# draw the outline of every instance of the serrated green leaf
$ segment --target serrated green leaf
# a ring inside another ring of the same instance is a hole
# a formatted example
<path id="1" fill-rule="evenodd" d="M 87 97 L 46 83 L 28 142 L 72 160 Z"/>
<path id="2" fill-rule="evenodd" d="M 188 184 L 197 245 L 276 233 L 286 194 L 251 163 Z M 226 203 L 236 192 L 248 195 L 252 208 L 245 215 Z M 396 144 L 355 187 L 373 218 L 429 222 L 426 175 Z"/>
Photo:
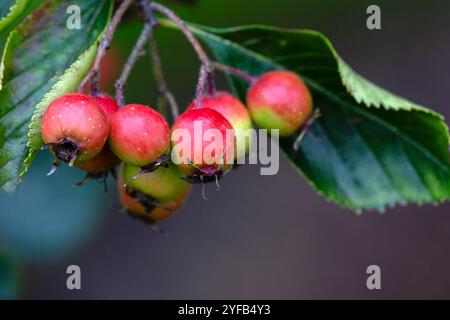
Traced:
<path id="1" fill-rule="evenodd" d="M 248 26 L 224 29 L 214 29 L 189 24 L 190 29 L 206 43 L 219 61 L 257 76 L 271 69 L 289 69 L 300 74 L 312 91 L 315 107 L 320 109 L 323 115 L 311 128 L 302 143 L 299 151 L 295 152 L 292 146 L 296 137 L 280 140 L 281 146 L 293 165 L 317 191 L 329 200 L 358 212 L 364 209 L 374 209 L 383 210 L 387 206 L 410 203 L 436 203 L 450 199 L 450 171 L 448 151 L 449 139 L 448 128 L 440 115 L 424 107 L 415 104 L 393 94 L 371 83 L 353 71 L 338 55 L 327 38 L 318 32 L 307 30 L 291 30 L 262 26 Z M 244 101 L 248 83 L 233 77 L 228 77 L 232 88 Z M 163 20 L 164 25 L 172 27 L 167 21 Z"/>
<path id="2" fill-rule="evenodd" d="M 39 13 L 19 26 L 9 37 L 7 46 L 5 50 L 5 77 L 4 86 L 0 93 L 0 184 L 5 191 L 13 191 L 20 182 L 20 177 L 25 173 L 36 153 L 42 144 L 40 136 L 40 118 L 43 112 L 50 102 L 57 97 L 75 90 L 76 86 L 86 73 L 95 55 L 97 43 L 109 20 L 112 8 L 112 0 L 78 0 L 74 1 L 64 0 L 48 1 L 38 8 Z M 68 5 L 79 5 L 82 13 L 82 28 L 70 30 L 66 28 L 67 10 Z"/>
<path id="3" fill-rule="evenodd" d="M 1 91 L 4 69 L 4 63 L 5 53 L 4 48 L 10 33 L 26 16 L 39 6 L 44 0 L 37 0 L 33 1 L 29 0 L 2 0 L 0 3 L 0 50 L 1 54 L 0 69 L 0 89 Z"/>
<path id="4" fill-rule="evenodd" d="M 3 0 L 0 4 L 0 32 L 4 30 L 8 25 L 22 13 L 29 1 L 30 0 Z"/>

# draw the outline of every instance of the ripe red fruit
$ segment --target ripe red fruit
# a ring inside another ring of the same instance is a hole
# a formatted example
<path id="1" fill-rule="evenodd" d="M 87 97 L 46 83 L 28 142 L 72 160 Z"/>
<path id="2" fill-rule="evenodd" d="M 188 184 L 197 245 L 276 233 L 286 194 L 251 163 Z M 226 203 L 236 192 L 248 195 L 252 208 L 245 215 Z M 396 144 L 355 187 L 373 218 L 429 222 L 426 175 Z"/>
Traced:
<path id="1" fill-rule="evenodd" d="M 106 173 L 111 170 L 120 163 L 120 159 L 112 152 L 108 144 L 106 142 L 101 151 L 93 158 L 87 161 L 75 161 L 74 166 L 83 170 L 97 177 L 99 174 Z M 119 108 L 115 100 L 108 95 L 103 93 L 102 93 L 94 97 L 93 98 L 104 111 L 109 122 L 111 121 L 112 117 L 119 109 Z"/>
<path id="2" fill-rule="evenodd" d="M 114 99 L 108 95 L 104 93 L 101 93 L 92 98 L 100 105 L 101 109 L 102 108 L 106 115 L 108 119 L 110 122 L 112 118 L 115 113 L 119 110 L 119 106 L 118 105 Z"/>
<path id="3" fill-rule="evenodd" d="M 57 99 L 49 105 L 42 118 L 42 137 L 44 141 L 57 158 L 65 162 L 73 163 L 76 158 L 79 161 L 86 161 L 93 158 L 101 150 L 107 139 L 109 131 L 109 125 L 105 113 L 99 105 L 91 98 L 82 94 L 68 94 Z"/>
<path id="4" fill-rule="evenodd" d="M 300 77 L 294 73 L 286 71 L 272 71 L 263 75 L 252 85 L 247 94 L 247 104 L 251 113 L 253 121 L 260 127 L 267 129 L 279 129 L 280 136 L 289 136 L 295 133 L 299 128 L 307 119 L 312 111 L 312 98 L 309 90 Z"/>
<path id="5" fill-rule="evenodd" d="M 115 114 L 112 119 L 109 141 L 112 151 L 124 162 L 135 166 L 144 167 L 154 162 L 170 149 L 170 128 L 163 116 L 156 111 L 149 107 L 137 104 L 131 104 L 125 106 L 117 112 Z"/>
<path id="6" fill-rule="evenodd" d="M 236 140 L 239 141 L 245 142 L 245 147 L 240 150 L 236 150 L 236 159 L 244 156 L 248 148 L 250 142 L 245 140 L 245 133 L 247 130 L 252 128 L 252 124 L 250 115 L 246 108 L 239 99 L 226 92 L 218 92 L 213 95 L 203 97 L 201 103 L 201 108 L 206 108 L 213 109 L 221 114 L 228 120 L 235 130 Z M 197 103 L 193 101 L 187 110 L 192 110 L 196 108 Z"/>
<path id="7" fill-rule="evenodd" d="M 184 172 L 190 176 L 199 176 L 199 177 L 220 175 L 224 172 L 228 170 L 233 162 L 234 156 L 235 134 L 232 126 L 228 120 L 215 110 L 207 108 L 200 108 L 187 111 L 180 116 L 173 125 L 171 139 L 173 148 L 172 155 L 172 159 L 179 167 Z M 212 129 L 211 133 L 218 134 L 210 137 L 206 135 L 208 129 Z"/>

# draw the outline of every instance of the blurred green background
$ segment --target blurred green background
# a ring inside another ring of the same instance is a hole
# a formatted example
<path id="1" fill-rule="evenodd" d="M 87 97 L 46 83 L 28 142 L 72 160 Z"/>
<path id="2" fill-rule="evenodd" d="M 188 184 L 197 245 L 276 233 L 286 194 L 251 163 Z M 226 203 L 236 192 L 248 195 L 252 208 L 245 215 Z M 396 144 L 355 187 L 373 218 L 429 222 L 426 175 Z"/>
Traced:
<path id="1" fill-rule="evenodd" d="M 207 189 L 209 201 L 203 201 L 197 187 L 180 214 L 164 224 L 169 236 L 162 237 L 121 212 L 116 196 L 114 181 L 109 180 L 109 193 L 104 193 L 102 185 L 92 182 L 81 188 L 73 185 L 84 176 L 81 171 L 62 167 L 51 177 L 44 176 L 52 164 L 49 152 L 41 152 L 18 191 L 13 194 L 0 193 L 0 298 L 212 298 L 450 298 L 450 258 L 450 207 L 448 202 L 437 208 L 409 206 L 389 210 L 383 215 L 371 212 L 359 216 L 326 202 L 283 160 L 278 176 L 260 177 L 256 166 L 246 166 L 229 175 L 222 183 L 222 192 L 216 193 L 213 187 Z M 424 1 L 304 0 L 199 0 L 190 5 L 165 2 L 187 21 L 217 27 L 257 23 L 319 30 L 329 37 L 342 57 L 361 74 L 398 94 L 450 116 L 448 89 L 450 85 L 450 2 L 439 0 Z M 167 79 L 181 106 L 186 106 L 193 97 L 199 67 L 194 52 L 177 31 L 160 29 L 156 34 Z M 132 16 L 128 16 L 114 39 L 104 71 L 104 88 L 109 91 L 143 24 Z M 126 102 L 155 105 L 156 91 L 149 58 L 145 57 L 138 62 L 126 88 Z M 370 291 L 365 287 L 366 267 L 371 264 L 379 264 L 383 273 L 382 291 Z M 82 291 L 70 291 L 65 287 L 66 269 L 69 264 L 78 264 L 83 271 Z M 377 3 L 382 9 L 382 30 L 372 32 L 366 28 L 366 7 Z M 219 86 L 226 88 L 225 79 L 219 75 Z"/>

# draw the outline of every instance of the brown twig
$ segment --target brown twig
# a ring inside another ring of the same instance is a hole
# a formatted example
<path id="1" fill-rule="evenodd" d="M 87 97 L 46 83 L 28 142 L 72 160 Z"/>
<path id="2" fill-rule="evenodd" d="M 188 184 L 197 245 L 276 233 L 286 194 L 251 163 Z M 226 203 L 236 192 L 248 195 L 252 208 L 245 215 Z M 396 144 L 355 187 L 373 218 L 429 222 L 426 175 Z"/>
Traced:
<path id="1" fill-rule="evenodd" d="M 186 38 L 190 43 L 194 49 L 202 65 L 202 71 L 199 75 L 203 76 L 203 72 L 206 79 L 203 82 L 203 79 L 199 79 L 199 82 L 204 85 L 208 83 L 208 92 L 213 93 L 215 90 L 213 78 L 211 61 L 197 39 L 195 37 L 189 29 L 183 20 L 176 15 L 173 11 L 166 7 L 158 3 L 152 2 L 148 5 L 151 9 L 164 15 L 179 28 Z M 198 89 L 196 93 L 200 92 Z M 199 96 L 196 97 L 199 98 Z"/>
<path id="2" fill-rule="evenodd" d="M 209 72 L 210 69 L 210 61 L 207 55 L 198 41 L 191 32 L 188 28 L 183 20 L 176 15 L 173 11 L 162 5 L 158 3 L 152 2 L 149 5 L 151 9 L 152 9 L 164 15 L 177 26 L 191 44 L 196 52 L 202 64 L 206 67 Z"/>
<path id="3" fill-rule="evenodd" d="M 212 62 L 212 65 L 214 69 L 233 75 L 251 84 L 255 83 L 257 79 L 257 77 L 251 75 L 241 70 L 232 67 L 227 65 L 222 64 L 218 62 Z"/>
<path id="4" fill-rule="evenodd" d="M 195 107 L 196 109 L 200 109 L 201 107 L 204 94 L 205 84 L 207 80 L 208 74 L 204 65 L 203 64 L 200 68 L 200 69 L 197 86 L 196 90 L 195 103 Z"/>
<path id="5" fill-rule="evenodd" d="M 294 151 L 298 151 L 303 140 L 303 139 L 310 128 L 317 119 L 321 117 L 321 114 L 320 109 L 315 109 L 313 113 L 307 120 L 301 132 L 294 142 L 293 147 Z"/>
<path id="6" fill-rule="evenodd" d="M 123 106 L 124 102 L 124 97 L 123 92 L 124 88 L 132 69 L 139 58 L 145 54 L 144 46 L 146 45 L 149 40 L 151 36 L 153 31 L 153 27 L 149 24 L 145 24 L 145 25 L 136 43 L 136 44 L 128 58 L 125 64 L 121 74 L 115 85 L 116 89 L 116 100 L 119 106 Z"/>
<path id="7" fill-rule="evenodd" d="M 215 81 L 213 72 L 207 72 L 206 76 L 207 84 L 208 95 L 212 96 L 215 94 L 216 90 Z"/>
<path id="8" fill-rule="evenodd" d="M 170 109 L 173 122 L 178 118 L 179 112 L 178 105 L 174 96 L 168 88 L 164 75 L 162 67 L 162 63 L 159 55 L 158 48 L 155 38 L 151 38 L 149 46 L 152 62 L 154 77 L 157 83 L 158 93 L 158 107 L 161 112 L 165 109 L 168 103 Z M 150 25 L 154 29 L 160 26 L 153 11 L 149 4 L 146 0 L 139 0 L 139 3 L 142 9 L 146 23 Z"/>
<path id="9" fill-rule="evenodd" d="M 85 92 L 86 84 L 91 80 L 91 94 L 95 95 L 98 91 L 99 77 L 99 71 L 102 60 L 106 53 L 106 51 L 109 47 L 113 36 L 115 31 L 123 16 L 134 0 L 124 0 L 120 5 L 114 14 L 105 32 L 102 37 L 98 46 L 98 51 L 95 59 L 93 65 L 87 75 L 79 85 L 78 92 Z"/>
<path id="10" fill-rule="evenodd" d="M 158 93 L 160 96 L 159 103 L 159 107 L 162 111 L 165 107 L 165 102 L 169 105 L 173 122 L 177 119 L 179 115 L 179 110 L 178 105 L 174 96 L 168 88 L 164 75 L 162 67 L 161 60 L 159 56 L 157 45 L 155 39 L 150 39 L 150 50 L 152 61 L 154 76 L 157 83 L 158 89 Z"/>

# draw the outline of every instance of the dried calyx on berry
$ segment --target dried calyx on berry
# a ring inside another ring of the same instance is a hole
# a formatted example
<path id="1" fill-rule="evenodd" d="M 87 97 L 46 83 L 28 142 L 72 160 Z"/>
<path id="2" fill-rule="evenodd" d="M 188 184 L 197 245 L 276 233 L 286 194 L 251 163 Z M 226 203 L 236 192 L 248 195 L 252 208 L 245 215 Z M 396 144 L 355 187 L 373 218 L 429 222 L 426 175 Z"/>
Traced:
<path id="1" fill-rule="evenodd" d="M 234 161 L 235 139 L 234 129 L 228 120 L 218 112 L 209 108 L 201 108 L 188 110 L 177 119 L 172 128 L 171 140 L 173 149 L 172 152 L 172 159 L 186 175 L 185 180 L 191 183 L 205 183 L 217 180 L 232 167 Z"/>
<path id="2" fill-rule="evenodd" d="M 42 128 L 42 138 L 57 159 L 55 165 L 61 161 L 68 163 L 72 166 L 76 162 L 80 162 L 87 161 L 95 157 L 103 147 L 108 137 L 109 127 L 107 116 L 98 103 L 88 96 L 81 94 L 68 94 L 53 101 L 48 107 L 44 113 L 41 124 Z"/>

